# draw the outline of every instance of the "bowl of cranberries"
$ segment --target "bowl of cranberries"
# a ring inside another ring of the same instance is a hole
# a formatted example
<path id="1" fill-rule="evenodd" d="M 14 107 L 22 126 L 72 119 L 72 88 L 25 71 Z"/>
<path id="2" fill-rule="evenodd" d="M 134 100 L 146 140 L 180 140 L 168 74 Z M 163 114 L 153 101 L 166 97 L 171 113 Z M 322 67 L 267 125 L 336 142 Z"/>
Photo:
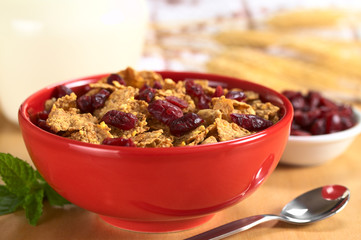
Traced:
<path id="1" fill-rule="evenodd" d="M 182 72 L 136 72 L 128 69 L 115 74 L 104 74 L 64 82 L 41 89 L 26 99 L 19 109 L 19 123 L 29 155 L 43 178 L 62 196 L 79 207 L 95 213 L 105 222 L 123 229 L 145 232 L 165 232 L 189 229 L 210 220 L 215 213 L 242 201 L 259 188 L 275 169 L 287 144 L 293 115 L 292 105 L 285 96 L 271 89 L 248 81 L 211 74 Z M 267 116 L 267 120 L 255 115 Z"/>
<path id="2" fill-rule="evenodd" d="M 294 118 L 291 127 L 291 134 L 284 153 L 281 159 L 281 163 L 304 166 L 318 165 L 338 157 L 346 150 L 353 141 L 357 135 L 361 133 L 361 114 L 359 110 L 348 105 L 334 101 L 324 96 L 320 92 L 314 91 L 309 91 L 305 93 L 298 91 L 287 90 L 282 92 L 292 103 L 294 110 Z"/>

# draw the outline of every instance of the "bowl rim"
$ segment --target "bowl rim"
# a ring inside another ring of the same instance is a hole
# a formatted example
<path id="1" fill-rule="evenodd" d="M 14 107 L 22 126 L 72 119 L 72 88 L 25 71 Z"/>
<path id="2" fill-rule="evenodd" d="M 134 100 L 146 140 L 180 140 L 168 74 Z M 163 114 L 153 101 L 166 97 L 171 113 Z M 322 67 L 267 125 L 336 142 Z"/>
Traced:
<path id="1" fill-rule="evenodd" d="M 53 138 L 61 142 L 73 145 L 78 145 L 87 148 L 118 151 L 121 150 L 130 152 L 136 154 L 152 153 L 159 154 L 167 154 L 186 150 L 189 151 L 206 151 L 210 148 L 222 148 L 226 146 L 243 144 L 244 143 L 254 141 L 265 136 L 276 132 L 285 126 L 288 122 L 291 124 L 293 117 L 293 108 L 291 102 L 283 95 L 275 90 L 260 84 L 238 78 L 209 73 L 192 72 L 182 71 L 154 71 L 154 72 L 165 75 L 170 74 L 174 74 L 182 76 L 195 79 L 203 79 L 207 80 L 219 78 L 219 82 L 224 82 L 224 80 L 233 81 L 239 81 L 270 92 L 281 100 L 284 107 L 284 114 L 277 123 L 266 129 L 240 138 L 214 143 L 202 145 L 188 146 L 161 148 L 137 148 L 106 145 L 101 145 L 83 142 L 59 136 L 48 132 L 38 127 L 30 120 L 28 111 L 27 113 L 29 102 L 33 99 L 54 88 L 59 85 L 65 84 L 72 87 L 84 86 L 84 82 L 88 82 L 95 79 L 99 80 L 102 77 L 109 75 L 111 73 L 106 73 L 93 75 L 55 83 L 47 86 L 35 92 L 26 98 L 19 107 L 18 114 L 19 123 L 22 122 L 30 127 L 39 134 Z"/>
<path id="2" fill-rule="evenodd" d="M 289 140 L 290 142 L 299 143 L 312 143 L 331 142 L 349 138 L 354 137 L 361 133 L 361 112 L 358 108 L 354 107 L 352 107 L 352 109 L 357 119 L 357 123 L 355 125 L 348 129 L 342 131 L 326 134 L 319 135 L 305 136 L 297 136 L 291 135 L 289 136 Z"/>

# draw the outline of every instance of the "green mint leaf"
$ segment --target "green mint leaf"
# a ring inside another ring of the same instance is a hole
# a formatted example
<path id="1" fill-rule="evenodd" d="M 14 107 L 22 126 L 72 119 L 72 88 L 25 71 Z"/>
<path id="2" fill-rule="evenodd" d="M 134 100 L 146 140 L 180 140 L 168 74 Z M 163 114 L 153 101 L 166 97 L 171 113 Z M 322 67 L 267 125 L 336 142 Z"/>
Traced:
<path id="1" fill-rule="evenodd" d="M 37 223 L 42 214 L 43 210 L 43 204 L 44 190 L 42 189 L 38 189 L 27 195 L 23 204 L 23 207 L 25 211 L 26 217 L 31 225 L 36 226 Z"/>
<path id="2" fill-rule="evenodd" d="M 56 192 L 55 190 L 50 187 L 40 174 L 39 172 L 32 168 L 32 166 L 26 162 L 9 154 L 0 153 L 0 176 L 6 186 L 0 185 L 0 215 L 11 213 L 15 211 L 19 208 L 23 208 L 25 211 L 26 217 L 31 225 L 36 225 L 42 214 L 43 210 L 43 201 L 45 197 L 48 199 L 50 204 L 60 206 L 70 203 Z"/>
<path id="3" fill-rule="evenodd" d="M 5 186 L 1 185 L 0 186 L 0 215 L 3 215 L 15 212 L 22 203 L 23 202 L 23 198 L 21 198 L 10 192 Z"/>
<path id="4" fill-rule="evenodd" d="M 59 194 L 52 188 L 47 184 L 44 186 L 45 194 L 45 195 L 48 200 L 50 204 L 50 205 L 55 206 L 62 206 L 68 204 L 70 204 L 70 202 L 64 198 Z"/>
<path id="5" fill-rule="evenodd" d="M 9 154 L 0 153 L 0 175 L 6 186 L 9 191 L 18 196 L 23 196 L 27 194 L 30 190 L 32 185 L 36 182 L 36 172 L 31 166 L 31 165 L 24 161 Z"/>
<path id="6" fill-rule="evenodd" d="M 47 184 L 45 180 L 37 170 L 36 169 L 35 175 L 37 179 L 40 184 Z"/>

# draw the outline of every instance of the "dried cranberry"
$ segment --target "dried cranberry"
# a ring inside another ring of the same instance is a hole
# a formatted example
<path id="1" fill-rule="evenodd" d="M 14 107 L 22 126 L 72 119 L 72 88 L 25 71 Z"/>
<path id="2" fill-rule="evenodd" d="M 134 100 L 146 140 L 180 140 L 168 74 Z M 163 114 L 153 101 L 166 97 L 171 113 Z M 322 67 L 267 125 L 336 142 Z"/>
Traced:
<path id="1" fill-rule="evenodd" d="M 294 121 L 300 126 L 306 129 L 321 115 L 321 111 L 318 109 L 313 109 L 309 111 L 294 110 Z"/>
<path id="2" fill-rule="evenodd" d="M 352 118 L 354 114 L 352 108 L 349 106 L 341 105 L 343 106 L 339 106 L 338 111 L 339 114 L 344 117 L 348 117 Z"/>
<path id="3" fill-rule="evenodd" d="M 211 102 L 211 98 L 208 96 L 204 94 L 202 95 L 199 97 L 198 96 L 197 107 L 200 109 L 208 109 L 209 107 L 209 103 Z"/>
<path id="4" fill-rule="evenodd" d="M 294 120 L 296 124 L 302 127 L 306 127 L 310 125 L 312 123 L 309 117 L 308 116 L 307 112 L 304 112 L 300 110 L 295 110 L 294 113 Z"/>
<path id="5" fill-rule="evenodd" d="M 308 116 L 310 122 L 312 122 L 318 118 L 322 115 L 321 110 L 317 108 L 315 108 L 311 109 L 311 110 L 307 112 L 307 116 Z"/>
<path id="6" fill-rule="evenodd" d="M 230 115 L 233 122 L 234 122 L 241 127 L 246 129 L 250 131 L 257 131 L 265 129 L 273 125 L 274 124 L 270 121 L 256 115 L 246 114 L 240 114 L 234 113 Z"/>
<path id="7" fill-rule="evenodd" d="M 107 145 L 120 146 L 133 147 L 137 147 L 131 139 L 119 138 L 105 138 L 102 143 L 102 144 Z"/>
<path id="8" fill-rule="evenodd" d="M 341 120 L 343 128 L 344 129 L 348 129 L 352 127 L 356 124 L 356 120 L 355 119 L 351 117 L 347 117 L 341 116 Z"/>
<path id="9" fill-rule="evenodd" d="M 331 111 L 334 112 L 334 111 L 325 106 L 319 106 L 318 109 L 320 110 L 320 114 L 319 118 L 325 118 L 329 115 Z"/>
<path id="10" fill-rule="evenodd" d="M 185 86 L 187 95 L 188 94 L 197 100 L 197 107 L 200 109 L 204 109 L 209 108 L 209 104 L 211 100 L 211 97 L 207 96 L 204 91 L 201 85 L 194 82 L 194 80 L 190 79 L 186 80 L 185 81 Z"/>
<path id="11" fill-rule="evenodd" d="M 215 91 L 212 97 L 221 97 L 224 93 L 223 89 L 221 85 L 217 85 L 217 88 L 216 86 Z"/>
<path id="12" fill-rule="evenodd" d="M 189 79 L 185 81 L 185 83 L 186 93 L 194 97 L 199 97 L 203 95 L 204 95 L 204 91 L 201 85 L 194 82 L 194 80 Z"/>
<path id="13" fill-rule="evenodd" d="M 189 107 L 188 106 L 188 103 L 184 100 L 174 96 L 167 96 L 165 99 L 169 102 L 177 106 L 182 109 L 185 108 Z"/>
<path id="14" fill-rule="evenodd" d="M 138 120 L 136 116 L 130 113 L 127 113 L 115 110 L 110 110 L 103 116 L 101 121 L 103 121 L 107 124 L 123 130 L 129 130 L 135 127 L 136 124 Z"/>
<path id="15" fill-rule="evenodd" d="M 54 132 L 50 129 L 52 128 L 46 123 L 46 120 L 40 119 L 38 119 L 37 122 L 37 126 L 42 129 L 48 132 Z"/>
<path id="16" fill-rule="evenodd" d="M 342 121 L 340 115 L 335 113 L 331 113 L 326 119 L 326 133 L 330 133 L 337 132 L 343 130 L 343 126 Z"/>
<path id="17" fill-rule="evenodd" d="M 317 135 L 331 133 L 341 131 L 352 127 L 355 123 L 354 114 L 350 106 L 342 105 L 338 104 L 323 96 L 319 92 L 313 91 L 309 91 L 304 97 L 301 92 L 291 91 L 284 91 L 283 94 L 290 99 L 295 111 L 292 125 L 296 125 L 300 128 L 296 130 L 307 131 L 313 135 Z M 298 134 L 297 131 L 291 131 L 291 134 Z M 305 99 L 301 101 L 301 95 Z"/>
<path id="18" fill-rule="evenodd" d="M 315 121 L 312 125 L 310 129 L 311 134 L 314 135 L 321 135 L 326 133 L 326 131 L 325 127 L 326 123 L 324 122 L 326 122 L 324 118 L 322 118 L 315 120 Z"/>
<path id="19" fill-rule="evenodd" d="M 321 101 L 322 96 L 321 95 L 319 92 L 313 91 L 309 91 L 307 95 L 308 104 L 311 110 L 312 109 L 313 109 L 318 107 Z"/>
<path id="20" fill-rule="evenodd" d="M 77 102 L 77 106 L 80 110 L 81 112 L 85 113 L 89 113 L 93 112 L 94 108 L 92 104 L 92 97 L 87 95 L 83 95 L 78 98 L 76 102 Z"/>
<path id="21" fill-rule="evenodd" d="M 296 123 L 295 122 L 294 120 L 291 125 L 291 130 L 300 130 L 303 128 L 300 126 Z"/>
<path id="22" fill-rule="evenodd" d="M 338 109 L 338 105 L 332 101 L 324 97 L 323 96 L 320 100 L 320 105 L 325 107 L 331 110 L 333 109 L 337 110 L 335 109 Z"/>
<path id="23" fill-rule="evenodd" d="M 73 91 L 69 88 L 64 85 L 60 85 L 56 87 L 55 96 L 55 98 L 60 98 L 66 95 L 70 95 Z"/>
<path id="24" fill-rule="evenodd" d="M 109 90 L 103 89 L 97 93 L 93 95 L 92 94 L 91 100 L 92 106 L 94 109 L 98 109 L 103 107 L 106 101 L 110 94 Z"/>
<path id="25" fill-rule="evenodd" d="M 125 85 L 126 84 L 123 78 L 118 74 L 112 74 L 108 76 L 107 81 L 108 84 L 113 84 L 114 81 L 116 81 L 120 83 L 121 85 Z"/>
<path id="26" fill-rule="evenodd" d="M 295 98 L 291 99 L 290 100 L 295 110 L 298 109 L 304 109 L 306 105 L 306 102 L 304 98 L 302 97 L 304 96 L 296 96 L 298 97 L 293 97 Z"/>
<path id="27" fill-rule="evenodd" d="M 48 118 L 49 114 L 49 111 L 48 113 L 45 109 L 44 111 L 42 111 L 38 113 L 37 114 L 37 118 L 41 120 L 46 120 Z"/>
<path id="28" fill-rule="evenodd" d="M 246 97 L 245 93 L 241 91 L 231 91 L 227 92 L 227 93 L 225 97 L 231 99 L 238 100 L 236 101 L 241 101 L 245 99 Z"/>
<path id="29" fill-rule="evenodd" d="M 291 99 L 300 95 L 300 92 L 291 90 L 286 90 L 282 92 L 283 95 L 289 99 Z"/>
<path id="30" fill-rule="evenodd" d="M 181 109 L 177 106 L 165 100 L 155 100 L 148 105 L 148 110 L 150 114 L 163 123 L 167 125 L 168 125 L 174 120 L 183 116 L 183 113 Z"/>
<path id="31" fill-rule="evenodd" d="M 88 83 L 87 86 L 86 84 L 82 90 L 83 93 L 86 93 L 92 89 L 90 85 Z"/>
<path id="32" fill-rule="evenodd" d="M 139 92 L 141 92 L 151 87 L 147 84 L 144 84 L 140 89 L 139 87 Z"/>
<path id="33" fill-rule="evenodd" d="M 152 101 L 155 95 L 156 90 L 152 88 L 147 85 L 144 85 L 139 91 L 139 95 L 135 97 L 137 98 L 135 99 L 142 100 L 143 100 L 149 103 Z"/>
<path id="34" fill-rule="evenodd" d="M 283 91 L 282 94 L 286 96 L 291 102 L 295 110 L 300 109 L 304 109 L 306 105 L 306 101 L 301 92 L 291 91 Z"/>
<path id="35" fill-rule="evenodd" d="M 173 121 L 170 125 L 170 131 L 173 135 L 178 136 L 180 136 L 192 130 L 193 130 L 199 126 L 204 122 L 204 120 L 200 118 L 197 114 L 193 113 L 188 113 L 183 116 Z"/>
<path id="36" fill-rule="evenodd" d="M 162 89 L 162 85 L 159 83 L 161 82 L 155 81 L 153 85 L 153 88 L 156 89 Z"/>

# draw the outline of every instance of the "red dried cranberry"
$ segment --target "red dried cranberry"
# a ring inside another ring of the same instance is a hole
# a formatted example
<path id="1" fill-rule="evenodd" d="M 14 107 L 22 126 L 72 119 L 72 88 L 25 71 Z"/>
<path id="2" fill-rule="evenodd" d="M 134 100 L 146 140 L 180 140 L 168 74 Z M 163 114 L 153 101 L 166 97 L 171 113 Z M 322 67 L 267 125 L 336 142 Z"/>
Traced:
<path id="1" fill-rule="evenodd" d="M 304 109 L 306 105 L 306 102 L 304 98 L 302 97 L 304 96 L 299 96 L 295 97 L 291 99 L 290 100 L 295 110 L 298 109 Z"/>
<path id="2" fill-rule="evenodd" d="M 55 94 L 55 98 L 60 98 L 66 95 L 70 95 L 73 91 L 69 88 L 64 85 L 60 85 L 56 87 Z"/>
<path id="3" fill-rule="evenodd" d="M 356 120 L 354 118 L 350 117 L 341 116 L 341 120 L 343 128 L 344 129 L 348 129 L 352 127 L 356 124 Z"/>
<path id="4" fill-rule="evenodd" d="M 296 121 L 293 121 L 291 125 L 291 130 L 301 130 L 302 129 L 300 125 L 299 127 L 299 125 L 294 122 Z"/>
<path id="5" fill-rule="evenodd" d="M 180 136 L 192 130 L 193 130 L 199 126 L 204 122 L 204 120 L 200 118 L 197 114 L 193 113 L 188 113 L 183 116 L 173 121 L 170 125 L 170 131 L 173 135 L 178 136 Z"/>
<path id="6" fill-rule="evenodd" d="M 90 113 L 94 111 L 94 108 L 92 104 L 92 97 L 87 95 L 83 95 L 79 97 L 76 102 L 77 102 L 77 106 L 80 110 L 81 112 L 86 113 Z"/>
<path id="7" fill-rule="evenodd" d="M 44 111 L 42 111 L 38 113 L 37 114 L 37 118 L 41 120 L 46 120 L 48 118 L 49 114 L 49 111 L 48 113 L 45 109 Z"/>
<path id="8" fill-rule="evenodd" d="M 338 105 L 332 101 L 324 97 L 323 96 L 320 100 L 320 105 L 328 108 L 329 109 L 336 109 L 334 110 L 338 109 Z"/>
<path id="9" fill-rule="evenodd" d="M 199 97 L 198 98 L 197 107 L 200 109 L 208 109 L 209 107 L 209 103 L 211 102 L 211 98 L 208 96 L 204 94 Z"/>
<path id="10" fill-rule="evenodd" d="M 331 133 L 341 131 L 352 127 L 355 123 L 354 114 L 350 106 L 340 105 L 324 97 L 319 92 L 313 91 L 309 91 L 304 97 L 300 92 L 290 91 L 284 91 L 283 94 L 290 99 L 295 111 L 292 125 L 296 125 L 300 128 L 296 130 L 309 131 L 313 135 L 317 135 Z M 300 101 L 301 96 L 305 99 Z M 296 131 L 291 131 L 292 135 Z"/>
<path id="11" fill-rule="evenodd" d="M 319 111 L 320 109 L 320 114 L 319 118 L 325 118 L 331 113 L 329 112 L 334 112 L 333 110 L 329 109 L 330 108 L 323 106 L 318 107 Z"/>
<path id="12" fill-rule="evenodd" d="M 103 107 L 106 101 L 110 94 L 109 90 L 103 89 L 97 93 L 93 95 L 92 94 L 91 100 L 92 106 L 94 109 L 98 109 Z"/>
<path id="13" fill-rule="evenodd" d="M 274 124 L 270 121 L 256 115 L 246 114 L 240 114 L 234 113 L 230 115 L 233 122 L 234 122 L 241 127 L 246 129 L 250 131 L 259 131 L 267 128 L 273 125 Z"/>
<path id="14" fill-rule="evenodd" d="M 148 109 L 149 113 L 164 124 L 168 125 L 174 120 L 183 116 L 183 113 L 181 109 L 177 106 L 165 100 L 155 100 L 149 104 Z"/>
<path id="15" fill-rule="evenodd" d="M 211 100 L 211 97 L 207 96 L 204 91 L 201 85 L 194 82 L 194 80 L 190 79 L 186 80 L 185 79 L 185 83 L 186 93 L 193 97 L 193 98 L 197 99 L 197 107 L 200 109 L 204 109 L 209 108 L 209 104 Z"/>
<path id="16" fill-rule="evenodd" d="M 151 87 L 147 84 L 144 84 L 139 90 L 139 92 L 141 92 Z"/>
<path id="17" fill-rule="evenodd" d="M 46 120 L 40 119 L 38 119 L 37 122 L 37 126 L 42 129 L 48 132 L 52 132 L 50 133 L 54 132 L 52 131 L 50 126 L 46 123 Z"/>
<path id="18" fill-rule="evenodd" d="M 136 116 L 130 113 L 127 113 L 115 110 L 110 110 L 102 117 L 101 121 L 103 121 L 107 124 L 123 130 L 129 130 L 135 127 L 136 124 L 138 120 Z"/>
<path id="19" fill-rule="evenodd" d="M 113 84 L 114 81 L 116 81 L 120 83 L 121 85 L 125 85 L 126 84 L 123 78 L 118 74 L 112 74 L 108 76 L 107 81 L 108 84 Z"/>
<path id="20" fill-rule="evenodd" d="M 83 93 L 86 93 L 92 89 L 90 85 L 88 83 L 87 86 L 86 84 L 82 90 Z"/>
<path id="21" fill-rule="evenodd" d="M 296 124 L 302 127 L 306 127 L 310 125 L 312 123 L 309 117 L 308 116 L 307 112 L 304 112 L 300 110 L 295 110 L 294 113 L 294 120 Z"/>
<path id="22" fill-rule="evenodd" d="M 227 93 L 225 97 L 231 99 L 238 100 L 236 101 L 241 101 L 245 99 L 246 97 L 245 93 L 241 91 L 231 91 L 227 92 Z"/>
<path id="23" fill-rule="evenodd" d="M 286 90 L 282 91 L 282 94 L 288 98 L 289 99 L 290 99 L 299 95 L 300 93 L 299 91 L 289 90 Z"/>
<path id="24" fill-rule="evenodd" d="M 162 89 L 162 85 L 159 83 L 161 82 L 155 81 L 153 85 L 153 88 L 156 89 Z"/>
<path id="25" fill-rule="evenodd" d="M 136 96 L 136 99 L 145 101 L 149 103 L 152 101 L 155 95 L 156 90 L 152 88 L 147 85 L 145 85 L 139 90 L 139 94 L 140 95 Z"/>
<path id="26" fill-rule="evenodd" d="M 318 107 L 321 101 L 322 96 L 321 95 L 319 92 L 313 91 L 309 91 L 307 95 L 308 104 L 311 110 L 312 109 L 313 109 Z"/>
<path id="27" fill-rule="evenodd" d="M 185 83 L 186 93 L 190 95 L 191 96 L 195 97 L 199 97 L 203 95 L 204 95 L 204 93 L 203 89 L 201 85 L 194 82 L 194 80 L 190 79 L 189 79 L 185 81 Z"/>
<path id="28" fill-rule="evenodd" d="M 297 109 L 301 109 L 305 108 L 306 104 L 306 102 L 301 92 L 293 91 L 289 90 L 287 91 L 283 91 L 282 94 L 286 96 L 291 102 L 295 110 Z"/>
<path id="29" fill-rule="evenodd" d="M 120 146 L 133 147 L 137 147 L 131 139 L 119 138 L 105 138 L 102 143 L 102 144 L 107 145 Z"/>
<path id="30" fill-rule="evenodd" d="M 224 93 L 223 89 L 221 85 L 217 85 L 217 88 L 216 86 L 215 91 L 212 97 L 221 97 Z"/>
<path id="31" fill-rule="evenodd" d="M 352 118 L 354 114 L 352 108 L 349 106 L 341 105 L 343 106 L 339 106 L 338 111 L 339 114 L 344 117 L 348 117 Z"/>
<path id="32" fill-rule="evenodd" d="M 313 123 L 315 119 L 316 119 L 321 115 L 321 111 L 318 109 L 313 109 L 309 111 L 294 110 L 294 121 L 300 126 L 306 129 Z"/>
<path id="33" fill-rule="evenodd" d="M 343 126 L 342 121 L 340 115 L 335 113 L 330 113 L 326 119 L 326 133 L 330 133 L 337 132 L 343 130 Z"/>
<path id="34" fill-rule="evenodd" d="M 186 108 L 188 107 L 188 103 L 184 100 L 174 96 L 167 96 L 165 99 L 169 102 L 181 108 L 181 109 Z"/>
<path id="35" fill-rule="evenodd" d="M 321 110 L 317 108 L 315 108 L 311 109 L 311 110 L 307 112 L 307 116 L 308 116 L 310 122 L 312 122 L 318 118 L 322 115 Z"/>
<path id="36" fill-rule="evenodd" d="M 310 129 L 311 134 L 314 135 L 321 135 L 326 133 L 326 131 L 325 127 L 326 123 L 324 122 L 326 122 L 324 118 L 322 118 L 315 120 L 315 121 L 312 125 Z"/>

